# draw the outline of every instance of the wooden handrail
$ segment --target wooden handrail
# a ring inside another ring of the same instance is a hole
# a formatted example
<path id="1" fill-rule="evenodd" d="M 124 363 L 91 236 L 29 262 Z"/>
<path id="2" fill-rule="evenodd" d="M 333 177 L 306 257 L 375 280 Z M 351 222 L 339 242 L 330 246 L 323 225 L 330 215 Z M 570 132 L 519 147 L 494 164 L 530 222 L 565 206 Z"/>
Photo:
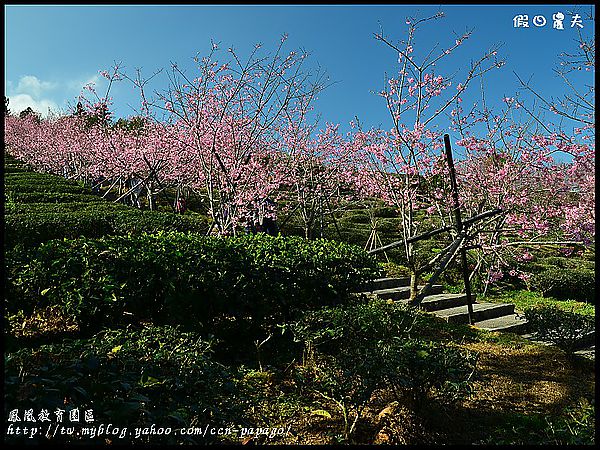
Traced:
<path id="1" fill-rule="evenodd" d="M 404 245 L 405 242 L 408 243 L 416 242 L 421 240 L 426 239 L 441 233 L 450 231 L 455 228 L 452 226 L 447 226 L 408 238 L 407 240 L 400 240 L 366 252 L 369 254 L 375 254 L 398 247 L 399 246 Z M 483 212 L 463 221 L 463 228 L 466 228 L 478 221 L 504 212 L 500 209 L 495 209 L 489 211 Z"/>

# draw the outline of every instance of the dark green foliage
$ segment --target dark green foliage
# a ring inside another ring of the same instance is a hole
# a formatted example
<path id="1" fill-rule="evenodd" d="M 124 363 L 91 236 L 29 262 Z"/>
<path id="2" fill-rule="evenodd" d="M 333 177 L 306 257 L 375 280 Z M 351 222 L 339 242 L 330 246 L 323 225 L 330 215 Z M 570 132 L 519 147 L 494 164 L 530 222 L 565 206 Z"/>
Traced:
<path id="1" fill-rule="evenodd" d="M 593 317 L 583 315 L 561 309 L 553 305 L 529 308 L 525 310 L 525 315 L 528 322 L 528 326 L 532 334 L 541 340 L 550 341 L 567 353 L 570 354 L 582 346 L 582 340 L 595 330 L 594 321 Z"/>
<path id="2" fill-rule="evenodd" d="M 401 304 L 377 299 L 364 302 L 359 300 L 347 305 L 320 309 L 306 313 L 293 327 L 297 339 L 312 346 L 322 352 L 332 355 L 357 350 L 388 344 L 397 338 L 401 339 L 409 337 L 418 316 L 416 310 L 408 308 Z"/>
<path id="3" fill-rule="evenodd" d="M 106 204 L 99 202 L 87 205 L 83 210 L 67 212 L 43 212 L 43 208 L 37 212 L 14 214 L 8 214 L 5 219 L 5 247 L 9 249 L 18 246 L 34 246 L 52 239 L 75 238 L 82 236 L 93 238 L 108 235 L 121 235 L 130 233 L 153 232 L 164 230 L 169 231 L 188 231 L 204 233 L 208 230 L 208 219 L 204 216 L 195 214 L 181 215 L 170 213 L 138 210 L 121 205 Z M 60 210 L 65 204 L 47 204 L 48 209 Z"/>
<path id="4" fill-rule="evenodd" d="M 545 270 L 551 268 L 574 269 L 588 269 L 593 270 L 595 267 L 595 262 L 586 260 L 581 258 L 552 256 L 551 257 L 539 258 L 538 259 L 539 264 L 543 266 Z"/>
<path id="5" fill-rule="evenodd" d="M 65 214 L 82 211 L 89 211 L 100 214 L 104 212 L 130 211 L 132 208 L 122 204 L 103 201 L 99 201 L 90 202 L 76 198 L 76 201 L 56 203 L 32 202 L 34 203 L 10 203 L 6 205 L 5 212 L 9 215 L 48 214 Z M 94 197 L 96 200 L 100 197 Z"/>
<path id="6" fill-rule="evenodd" d="M 19 166 L 9 165 L 5 165 L 4 168 L 4 172 L 5 174 L 18 173 L 23 173 L 27 170 Z"/>
<path id="7" fill-rule="evenodd" d="M 306 363 L 297 370 L 298 381 L 309 389 L 335 402 L 345 418 L 345 439 L 351 435 L 365 405 L 376 389 L 392 389 L 401 399 L 407 395 L 414 400 L 414 407 L 421 407 L 425 399 L 435 397 L 445 402 L 459 398 L 467 392 L 477 359 L 476 354 L 463 350 L 420 340 L 418 327 L 421 317 L 416 311 L 392 302 L 373 300 L 324 309 L 305 314 L 293 327 L 297 339 L 305 344 Z"/>
<path id="8" fill-rule="evenodd" d="M 40 193 L 46 193 L 53 192 L 57 193 L 90 194 L 91 190 L 81 185 L 74 183 L 70 183 L 59 181 L 46 182 L 28 181 L 27 182 L 11 183 L 5 182 L 5 194 L 9 199 L 15 193 L 29 193 L 33 192 Z"/>
<path id="9" fill-rule="evenodd" d="M 397 208 L 392 207 L 388 206 L 380 206 L 382 207 L 374 208 L 374 213 L 375 217 L 388 218 L 398 218 L 398 212 Z"/>
<path id="10" fill-rule="evenodd" d="M 102 200 L 99 196 L 91 195 L 90 190 L 78 182 L 70 181 L 54 175 L 33 172 L 7 174 L 5 194 L 8 201 L 6 204 L 5 247 L 9 249 L 16 247 L 31 247 L 52 239 L 75 238 L 82 236 L 92 238 L 107 235 L 122 235 L 132 233 L 167 231 L 189 231 L 205 233 L 209 226 L 207 217 L 199 214 L 178 215 L 170 213 L 138 210 L 121 204 Z"/>
<path id="11" fill-rule="evenodd" d="M 40 123 L 41 119 L 41 115 L 30 107 L 27 107 L 27 108 L 19 113 L 19 118 L 23 119 L 29 117 L 30 117 L 38 123 Z"/>
<path id="12" fill-rule="evenodd" d="M 114 123 L 114 128 L 118 129 L 122 129 L 126 131 L 132 132 L 139 133 L 143 130 L 147 120 L 140 116 L 134 116 L 127 119 L 120 118 Z"/>
<path id="13" fill-rule="evenodd" d="M 73 212 L 74 213 L 52 214 L 41 213 L 29 214 L 10 214 L 5 217 L 5 248 L 36 246 L 41 243 L 51 239 L 74 238 L 82 235 L 87 236 L 100 236 L 111 233 L 111 229 L 107 217 L 108 213 L 101 215 L 93 212 L 89 213 Z"/>
<path id="14" fill-rule="evenodd" d="M 22 192 L 12 191 L 9 195 L 7 199 L 10 202 L 25 204 L 36 203 L 60 203 L 83 202 L 95 202 L 93 203 L 106 202 L 100 196 L 89 194 L 90 195 L 73 193 L 53 192 Z M 22 206 L 24 210 L 27 211 L 26 207 Z M 10 211 L 7 207 L 6 212 Z"/>
<path id="15" fill-rule="evenodd" d="M 565 300 L 570 299 L 585 302 L 595 303 L 595 271 L 586 269 L 572 269 L 551 268 L 534 275 L 530 282 L 530 289 L 541 292 L 546 297 L 553 297 L 560 300 Z"/>
<path id="16" fill-rule="evenodd" d="M 400 278 L 405 277 L 410 277 L 410 271 L 407 267 L 391 262 L 381 264 L 384 269 L 387 276 L 390 277 L 396 277 Z"/>
<path id="17" fill-rule="evenodd" d="M 185 333 L 174 327 L 152 327 L 139 330 L 106 330 L 87 340 L 65 340 L 62 344 L 40 346 L 37 350 L 25 349 L 5 355 L 5 404 L 12 409 L 26 410 L 35 405 L 36 410 L 45 409 L 53 412 L 58 406 L 64 409 L 79 408 L 82 414 L 87 409 L 93 409 L 94 425 L 111 423 L 121 427 L 148 427 L 154 424 L 158 427 L 187 428 L 192 423 L 213 422 L 221 427 L 244 420 L 244 411 L 240 408 L 235 379 L 226 367 L 211 360 L 212 344 L 194 333 Z M 114 443 L 189 443 L 214 442 L 217 436 L 176 436 L 128 436 L 123 440 L 112 437 Z M 81 437 L 87 443 L 104 443 L 105 435 L 95 439 Z M 42 434 L 38 440 L 26 438 L 25 443 L 48 442 Z"/>
<path id="18" fill-rule="evenodd" d="M 113 213 L 109 218 L 112 233 L 117 234 L 123 234 L 134 233 L 138 234 L 143 232 L 150 233 L 161 231 L 170 231 L 191 232 L 205 234 L 208 230 L 210 225 L 208 217 L 200 214 L 193 213 L 182 215 L 169 212 L 163 212 L 143 210 L 138 210 L 131 208 L 127 208 L 129 209 Z"/>
<path id="19" fill-rule="evenodd" d="M 56 183 L 71 184 L 75 185 L 79 184 L 78 182 L 66 179 L 60 176 L 48 173 L 44 173 L 31 171 L 27 171 L 27 172 L 11 174 L 6 174 L 5 179 L 5 183 L 9 185 L 32 182 L 35 181 L 42 183 L 45 182 Z"/>
<path id="20" fill-rule="evenodd" d="M 475 369 L 478 354 L 460 348 L 442 345 L 432 342 L 426 342 L 418 340 L 412 340 L 406 342 L 394 352 L 389 355 L 393 369 L 390 371 L 389 382 L 398 397 L 403 397 L 403 391 L 408 391 L 412 397 L 417 408 L 425 406 L 424 401 L 428 398 L 436 398 L 447 404 L 461 398 L 470 391 L 471 387 L 470 381 Z"/>
<path id="21" fill-rule="evenodd" d="M 593 445 L 595 440 L 595 404 L 582 398 L 576 405 L 565 408 L 561 416 L 549 416 L 545 414 L 533 413 L 514 413 L 507 415 L 506 419 L 494 429 L 493 434 L 487 439 L 477 444 L 504 445 L 508 446 L 523 445 L 548 446 Z"/>
<path id="22" fill-rule="evenodd" d="M 367 365 L 366 372 L 371 376 L 380 377 L 378 383 L 385 383 L 396 390 L 409 389 L 416 397 L 423 398 L 435 389 L 440 392 L 447 387 L 452 391 L 467 385 L 446 386 L 447 382 L 456 383 L 467 382 L 474 367 L 475 361 L 474 355 L 453 348 L 441 346 L 428 342 L 419 340 L 421 327 L 426 327 L 425 318 L 412 309 L 396 303 L 379 300 L 372 300 L 365 303 L 359 302 L 332 308 L 326 308 L 306 314 L 301 321 L 295 324 L 294 331 L 298 339 L 317 351 L 334 357 L 339 361 L 345 362 L 349 370 L 361 370 L 363 363 Z"/>
<path id="23" fill-rule="evenodd" d="M 283 323 L 297 312 L 343 301 L 348 292 L 355 290 L 378 273 L 375 262 L 360 249 L 345 244 L 321 240 L 307 241 L 300 238 L 245 235 L 237 238 L 220 238 L 172 232 L 148 235 L 53 241 L 42 244 L 24 266 L 16 251 L 8 262 L 11 285 L 7 311 L 27 310 L 48 305 L 62 305 L 67 313 L 76 315 L 83 328 L 115 325 L 131 320 L 151 319 L 157 323 L 183 324 L 190 328 L 209 330 L 214 333 L 264 333 L 264 324 Z"/>

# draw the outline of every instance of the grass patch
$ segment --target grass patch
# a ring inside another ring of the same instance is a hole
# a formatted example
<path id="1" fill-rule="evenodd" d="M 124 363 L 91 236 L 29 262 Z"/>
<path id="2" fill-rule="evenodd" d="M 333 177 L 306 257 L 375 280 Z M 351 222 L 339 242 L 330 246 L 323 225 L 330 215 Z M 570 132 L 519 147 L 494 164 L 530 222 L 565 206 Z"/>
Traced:
<path id="1" fill-rule="evenodd" d="M 541 293 L 524 290 L 511 291 L 491 294 L 481 299 L 487 301 L 501 303 L 514 303 L 517 310 L 522 311 L 528 308 L 538 306 L 549 306 L 554 305 L 565 311 L 571 311 L 578 314 L 595 317 L 595 306 L 585 302 L 580 302 L 572 300 L 558 300 L 551 297 L 544 298 Z"/>

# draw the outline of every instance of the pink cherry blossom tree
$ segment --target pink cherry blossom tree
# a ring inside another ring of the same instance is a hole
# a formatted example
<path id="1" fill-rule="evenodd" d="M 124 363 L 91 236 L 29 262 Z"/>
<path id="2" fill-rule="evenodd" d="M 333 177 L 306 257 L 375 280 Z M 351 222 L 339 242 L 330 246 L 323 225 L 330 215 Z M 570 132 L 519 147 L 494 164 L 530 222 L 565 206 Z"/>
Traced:
<path id="1" fill-rule="evenodd" d="M 365 196 L 376 195 L 398 208 L 402 225 L 401 229 L 408 268 L 411 272 L 411 299 L 417 295 L 417 281 L 421 273 L 431 267 L 432 262 L 423 265 L 418 262 L 417 253 L 420 242 L 410 242 L 412 238 L 431 227 L 432 222 L 421 216 L 426 208 L 429 215 L 437 212 L 443 221 L 453 222 L 447 186 L 443 180 L 447 179 L 440 122 L 453 104 L 461 101 L 461 96 L 473 81 L 491 70 L 502 66 L 504 62 L 497 58 L 497 49 L 491 49 L 471 64 L 466 75 L 458 83 L 450 77 L 442 75 L 438 68 L 460 46 L 472 36 L 470 32 L 465 33 L 441 51 L 436 47 L 420 58 L 416 57 L 415 49 L 417 32 L 426 23 L 441 19 L 444 13 L 439 13 L 434 16 L 419 20 L 412 18 L 407 19 L 407 39 L 397 44 L 382 33 L 375 34 L 375 38 L 394 52 L 398 59 L 398 72 L 396 76 L 386 78 L 385 87 L 380 93 L 390 114 L 392 125 L 390 130 L 362 130 L 358 126 L 355 138 L 363 144 L 356 158 L 361 161 L 356 178 L 358 188 Z"/>
<path id="2" fill-rule="evenodd" d="M 507 106 L 498 115 L 486 108 L 485 97 L 482 92 L 482 108 L 465 113 L 459 105 L 453 110 L 454 125 L 462 139 L 457 143 L 465 148 L 468 156 L 461 166 L 465 204 L 465 208 L 472 210 L 478 206 L 501 207 L 505 213 L 492 219 L 478 236 L 479 249 L 476 268 L 482 268 L 486 284 L 501 279 L 507 274 L 527 280 L 530 274 L 515 269 L 513 262 L 526 262 L 532 258 L 529 250 L 543 246 L 562 246 L 569 254 L 574 247 L 591 246 L 595 238 L 595 92 L 592 79 L 595 68 L 594 38 L 584 38 L 580 31 L 575 52 L 562 52 L 556 73 L 565 81 L 565 95 L 559 99 L 546 96 L 517 75 L 523 92 L 530 95 L 532 101 L 512 97 L 503 99 Z M 484 126 L 484 132 L 476 132 L 473 124 L 478 122 Z M 592 83 L 582 89 L 577 87 L 586 78 Z M 545 114 L 558 119 L 548 123 Z"/>
<path id="3" fill-rule="evenodd" d="M 228 48 L 229 58 L 223 63 L 217 59 L 218 45 L 214 43 L 208 56 L 194 58 L 199 67 L 193 75 L 189 75 L 176 64 L 172 64 L 169 76 L 169 88 L 147 102 L 148 110 L 166 112 L 170 125 L 164 129 L 171 140 L 177 141 L 194 176 L 194 187 L 202 191 L 206 197 L 209 213 L 219 234 L 235 234 L 246 218 L 265 205 L 266 200 L 275 196 L 286 175 L 280 164 L 284 159 L 285 135 L 289 124 L 300 120 L 301 111 L 305 110 L 323 86 L 321 77 L 318 73 L 314 75 L 304 69 L 307 54 L 294 51 L 284 52 L 284 46 L 287 36 L 283 36 L 273 55 L 260 56 L 261 46 L 257 44 L 247 59 L 242 59 L 233 48 Z M 265 213 L 272 216 L 276 212 L 272 208 Z M 144 97 L 142 83 L 137 83 Z"/>
<path id="4" fill-rule="evenodd" d="M 321 225 L 321 231 L 325 224 L 333 222 L 337 227 L 335 216 L 347 192 L 351 189 L 353 143 L 349 136 L 343 136 L 339 131 L 339 126 L 329 123 L 320 131 L 316 132 L 316 124 L 309 127 L 304 120 L 298 123 L 290 123 L 284 136 L 286 148 L 287 172 L 283 186 L 283 191 L 288 202 L 287 213 L 289 217 L 296 212 L 302 220 L 305 238 L 310 239 L 316 237 L 317 226 Z"/>

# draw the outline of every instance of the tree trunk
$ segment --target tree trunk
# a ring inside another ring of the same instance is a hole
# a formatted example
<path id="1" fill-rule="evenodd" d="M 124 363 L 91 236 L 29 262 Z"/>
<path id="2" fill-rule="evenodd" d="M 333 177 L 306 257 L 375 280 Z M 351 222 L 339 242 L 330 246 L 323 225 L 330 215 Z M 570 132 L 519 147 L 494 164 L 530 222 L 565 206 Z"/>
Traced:
<path id="1" fill-rule="evenodd" d="M 410 300 L 414 300 L 418 293 L 418 275 L 416 271 L 415 270 L 411 270 L 410 283 Z"/>

